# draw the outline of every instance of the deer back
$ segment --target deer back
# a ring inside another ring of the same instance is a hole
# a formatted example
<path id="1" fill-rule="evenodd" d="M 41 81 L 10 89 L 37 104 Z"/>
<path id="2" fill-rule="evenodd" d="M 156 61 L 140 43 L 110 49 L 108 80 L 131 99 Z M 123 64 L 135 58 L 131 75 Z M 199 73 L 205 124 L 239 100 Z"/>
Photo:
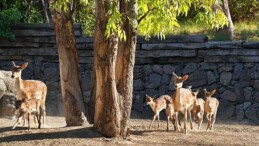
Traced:
<path id="1" fill-rule="evenodd" d="M 35 80 L 25 80 L 20 84 L 22 84 L 22 88 L 18 88 L 17 90 L 17 94 L 18 96 L 16 97 L 23 99 L 29 99 L 33 98 L 43 100 L 45 101 L 45 95 L 47 91 L 47 87 L 43 82 Z"/>

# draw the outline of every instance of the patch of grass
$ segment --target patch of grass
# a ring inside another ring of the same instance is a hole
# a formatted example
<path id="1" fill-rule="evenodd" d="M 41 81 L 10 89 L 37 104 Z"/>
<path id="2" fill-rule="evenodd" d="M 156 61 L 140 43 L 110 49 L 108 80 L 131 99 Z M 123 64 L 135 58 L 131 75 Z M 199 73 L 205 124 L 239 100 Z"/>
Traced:
<path id="1" fill-rule="evenodd" d="M 211 30 L 203 25 L 201 24 L 197 24 L 189 20 L 188 20 L 184 22 L 180 22 L 180 27 L 175 29 L 173 33 L 175 35 L 192 35 L 201 34 L 206 35 L 208 36 L 210 40 L 217 41 L 224 41 L 228 40 L 226 32 L 222 31 Z M 235 31 L 235 40 L 248 41 L 259 41 L 259 21 L 254 21 L 250 22 L 238 22 L 234 23 Z"/>

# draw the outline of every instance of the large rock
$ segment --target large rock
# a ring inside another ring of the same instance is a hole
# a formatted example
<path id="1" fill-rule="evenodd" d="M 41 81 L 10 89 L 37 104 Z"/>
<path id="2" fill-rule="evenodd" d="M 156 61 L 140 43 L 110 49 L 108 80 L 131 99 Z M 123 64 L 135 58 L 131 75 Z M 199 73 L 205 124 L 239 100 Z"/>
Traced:
<path id="1" fill-rule="evenodd" d="M 192 63 L 188 64 L 184 67 L 183 72 L 183 74 L 189 74 L 193 72 L 197 69 L 197 64 L 195 63 Z"/>
<path id="2" fill-rule="evenodd" d="M 240 104 L 236 106 L 236 117 L 238 121 L 242 121 L 244 118 L 245 114 L 244 109 L 244 105 L 242 104 Z"/>
<path id="3" fill-rule="evenodd" d="M 232 74 L 229 72 L 222 72 L 220 76 L 220 82 L 222 85 L 226 85 L 226 86 L 230 85 L 231 80 L 232 78 Z"/>
<path id="4" fill-rule="evenodd" d="M 152 68 L 153 71 L 158 74 L 162 75 L 163 73 L 163 68 L 159 65 L 154 65 Z"/>
<path id="5" fill-rule="evenodd" d="M 6 91 L 6 86 L 4 82 L 4 80 L 0 79 L 0 100 Z"/>
<path id="6" fill-rule="evenodd" d="M 161 81 L 162 77 L 158 74 L 152 73 L 154 74 L 150 74 L 149 78 L 148 76 L 148 80 L 145 84 L 145 87 L 149 89 L 152 88 L 157 88 L 161 85 Z"/>
<path id="7" fill-rule="evenodd" d="M 172 74 L 175 70 L 175 68 L 171 65 L 164 65 L 163 68 L 164 73 L 167 74 L 172 75 Z"/>
<path id="8" fill-rule="evenodd" d="M 138 79 L 133 81 L 133 86 L 134 90 L 139 91 L 139 90 L 143 90 L 143 83 L 141 79 Z"/>
<path id="9" fill-rule="evenodd" d="M 12 93 L 6 92 L 2 97 L 2 99 L 0 101 L 0 117 L 4 117 L 11 118 L 15 117 L 15 106 L 16 96 Z"/>
<path id="10" fill-rule="evenodd" d="M 233 91 L 227 90 L 225 90 L 221 96 L 221 98 L 229 101 L 236 101 L 238 99 L 238 95 L 236 95 Z"/>
<path id="11" fill-rule="evenodd" d="M 222 99 L 218 102 L 220 102 L 219 104 L 217 117 L 222 120 L 227 120 L 231 118 L 234 114 L 235 110 L 235 106 L 230 102 L 226 100 Z"/>
<path id="12" fill-rule="evenodd" d="M 252 101 L 252 95 L 253 89 L 250 87 L 245 87 L 244 90 L 244 96 L 247 102 L 248 101 Z"/>
<path id="13" fill-rule="evenodd" d="M 193 88 L 202 86 L 207 84 L 207 74 L 203 69 L 199 68 L 199 69 L 195 71 L 191 74 L 190 74 L 188 79 L 186 80 L 184 84 L 187 86 L 192 85 Z"/>
<path id="14" fill-rule="evenodd" d="M 10 71 L 6 71 L 0 70 L 0 80 L 2 80 L 4 82 L 5 86 L 4 88 L 6 88 L 5 90 L 6 92 L 15 93 L 14 79 L 12 77 L 11 79 L 12 72 Z M 3 90 L 2 88 L 1 90 Z"/>
<path id="15" fill-rule="evenodd" d="M 251 75 L 251 70 L 245 67 L 242 71 L 240 75 L 240 77 L 239 84 L 241 88 L 250 86 L 252 84 Z"/>
<path id="16" fill-rule="evenodd" d="M 245 112 L 246 117 L 251 120 L 257 124 L 259 124 L 259 104 L 257 103 L 255 103 L 253 104 L 247 108 L 247 110 Z"/>
<path id="17" fill-rule="evenodd" d="M 59 75 L 59 71 L 58 68 L 47 68 L 44 70 L 44 74 L 47 81 L 59 81 L 60 79 Z"/>
<path id="18" fill-rule="evenodd" d="M 209 85 L 216 82 L 217 80 L 212 71 L 208 71 L 210 72 L 207 72 L 207 80 Z"/>

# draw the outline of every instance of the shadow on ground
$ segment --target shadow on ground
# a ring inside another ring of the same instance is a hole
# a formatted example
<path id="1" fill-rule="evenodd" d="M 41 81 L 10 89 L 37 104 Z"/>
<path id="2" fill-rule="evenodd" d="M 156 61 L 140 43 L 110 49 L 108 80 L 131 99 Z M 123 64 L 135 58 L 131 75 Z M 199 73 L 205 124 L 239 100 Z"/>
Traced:
<path id="1" fill-rule="evenodd" d="M 43 130 L 38 133 L 34 133 L 33 128 L 32 131 L 24 131 L 28 129 L 25 127 L 16 127 L 18 128 L 13 131 L 24 133 L 25 134 L 6 136 L 8 137 L 0 137 L 0 141 L 2 142 L 6 142 L 21 141 L 41 140 L 50 139 L 48 140 L 55 139 L 76 138 L 97 138 L 102 137 L 99 133 L 95 132 L 92 127 L 88 127 L 84 128 L 66 130 L 66 126 L 64 131 L 54 132 L 56 131 L 50 132 L 45 132 L 44 134 L 44 129 L 40 129 Z M 0 133 L 3 133 L 7 131 L 10 131 L 12 127 L 3 127 L 5 128 L 0 128 Z"/>

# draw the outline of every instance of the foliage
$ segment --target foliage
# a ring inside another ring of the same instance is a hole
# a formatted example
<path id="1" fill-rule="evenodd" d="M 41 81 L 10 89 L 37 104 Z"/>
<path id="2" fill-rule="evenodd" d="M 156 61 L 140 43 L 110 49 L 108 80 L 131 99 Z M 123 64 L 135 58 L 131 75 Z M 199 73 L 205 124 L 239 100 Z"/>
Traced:
<path id="1" fill-rule="evenodd" d="M 224 27 L 222 26 L 227 25 L 227 20 L 225 16 L 221 10 L 213 11 L 213 7 L 217 2 L 217 0 L 180 0 L 176 1 L 164 0 L 138 0 L 139 11 L 140 17 L 148 13 L 150 13 L 139 23 L 139 33 L 144 35 L 148 37 L 151 35 L 157 35 L 160 37 L 165 37 L 165 34 L 173 33 L 175 28 L 180 26 L 178 22 L 178 17 L 187 16 L 192 7 L 192 10 L 198 12 L 196 16 L 195 15 L 196 22 L 200 22 L 203 23 L 203 26 L 208 26 L 211 28 L 209 29 Z"/>
<path id="2" fill-rule="evenodd" d="M 12 24 L 18 23 L 20 21 L 21 17 L 21 13 L 17 8 L 12 5 L 8 4 L 5 0 L 3 0 L 0 6 L 1 9 L 2 7 L 2 10 L 0 10 L 0 37 L 12 39 L 14 39 L 15 36 L 11 33 L 10 26 Z"/>
<path id="3" fill-rule="evenodd" d="M 83 24 L 82 25 L 83 31 L 83 35 L 92 36 L 93 36 L 94 24 L 95 15 L 93 14 L 95 13 L 94 0 L 81 0 L 80 3 L 77 3 L 73 19 L 74 19 L 74 22 Z"/>
<path id="4" fill-rule="evenodd" d="M 174 34 L 179 35 L 188 35 L 195 34 L 199 35 L 201 34 L 206 35 L 208 36 L 210 40 L 217 41 L 224 41 L 228 40 L 226 32 L 217 30 L 210 30 L 209 28 L 205 27 L 199 27 L 204 25 L 200 22 L 196 23 L 193 23 L 192 19 L 188 19 L 184 21 L 182 19 L 179 23 L 180 27 L 179 28 L 175 28 L 174 33 Z M 250 41 L 259 41 L 259 25 L 258 21 L 251 21 L 249 22 L 238 22 L 234 23 L 235 31 L 235 40 Z"/>
<path id="5" fill-rule="evenodd" d="M 256 13 L 259 13 L 259 1 L 257 0 L 229 0 L 229 5 L 233 21 L 251 20 L 254 20 Z"/>

